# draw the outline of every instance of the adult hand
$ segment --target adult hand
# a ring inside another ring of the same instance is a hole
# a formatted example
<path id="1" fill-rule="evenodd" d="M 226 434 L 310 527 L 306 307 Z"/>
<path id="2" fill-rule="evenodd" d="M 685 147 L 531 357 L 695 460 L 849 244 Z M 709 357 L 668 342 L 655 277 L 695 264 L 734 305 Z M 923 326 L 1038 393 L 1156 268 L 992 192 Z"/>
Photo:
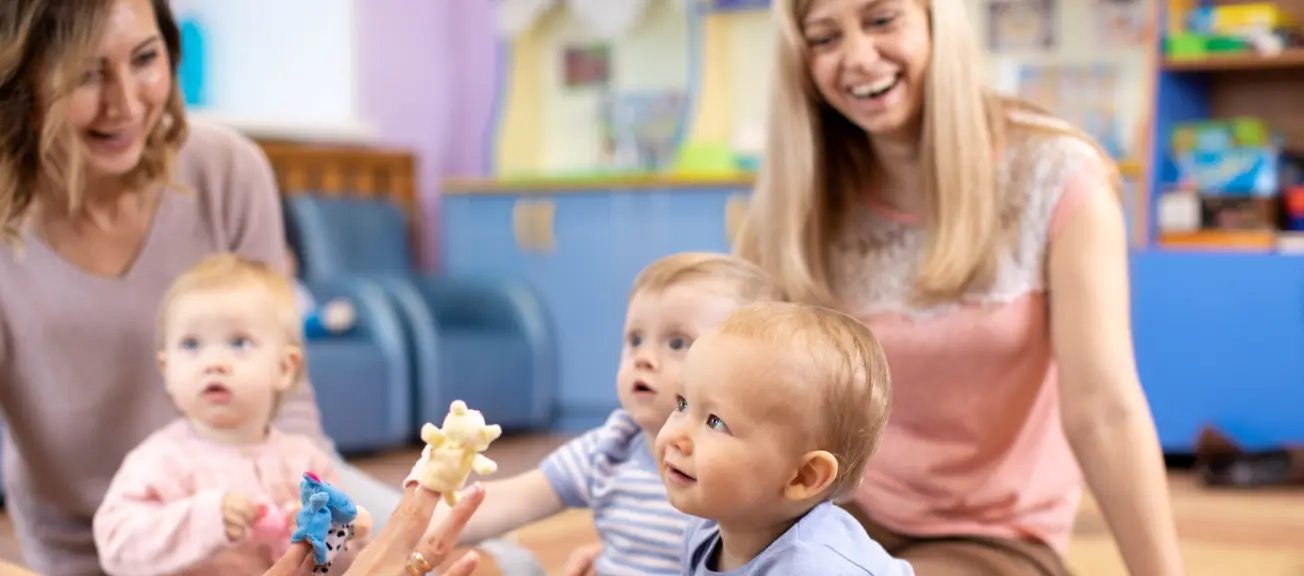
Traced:
<path id="1" fill-rule="evenodd" d="M 601 555 L 604 545 L 600 542 L 588 545 L 575 549 L 568 559 L 563 569 L 562 576 L 596 576 L 594 565 L 595 560 Z"/>
<path id="2" fill-rule="evenodd" d="M 411 570 L 412 562 L 418 553 L 430 567 L 438 566 L 453 548 L 466 524 L 484 500 L 485 491 L 478 483 L 461 494 L 459 502 L 440 525 L 434 530 L 426 532 L 441 495 L 417 485 L 407 488 L 402 500 L 382 531 L 356 557 L 345 576 L 404 576 L 429 573 Z M 301 542 L 294 545 L 264 576 L 299 576 L 309 574 L 313 566 L 311 546 Z M 439 576 L 471 576 L 478 565 L 479 557 L 473 552 L 468 552 Z"/>

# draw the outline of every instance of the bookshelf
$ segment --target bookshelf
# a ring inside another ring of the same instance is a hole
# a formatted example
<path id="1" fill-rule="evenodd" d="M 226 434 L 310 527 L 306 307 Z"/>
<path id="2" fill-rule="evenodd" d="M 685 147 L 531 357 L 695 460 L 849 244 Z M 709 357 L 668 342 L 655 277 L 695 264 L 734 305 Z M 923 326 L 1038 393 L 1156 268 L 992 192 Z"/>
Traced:
<path id="1" fill-rule="evenodd" d="M 1160 194 L 1175 187 L 1179 172 L 1168 151 L 1173 127 L 1182 122 L 1243 116 L 1256 117 L 1283 136 L 1286 151 L 1304 152 L 1304 109 L 1299 99 L 1304 89 L 1304 48 L 1288 48 L 1276 55 L 1223 54 L 1196 58 L 1173 58 L 1165 55 L 1166 34 L 1154 34 L 1155 76 L 1151 131 L 1147 140 L 1145 188 L 1147 241 L 1131 254 L 1130 267 L 1134 338 L 1138 369 L 1166 452 L 1190 452 L 1200 427 L 1212 424 L 1239 437 L 1258 439 L 1261 446 L 1304 438 L 1304 420 L 1298 419 L 1298 407 L 1304 399 L 1298 383 L 1304 368 L 1304 297 L 1304 260 L 1279 252 L 1277 232 L 1263 231 L 1259 239 L 1227 233 L 1216 241 L 1159 242 L 1158 217 Z M 1182 0 L 1156 0 L 1156 23 L 1181 18 L 1187 7 L 1170 8 Z M 1304 0 L 1280 0 L 1274 3 L 1299 23 L 1304 22 Z M 1247 0 L 1211 0 L 1203 6 L 1249 4 Z"/>
<path id="2" fill-rule="evenodd" d="M 1304 153 L 1304 107 L 1300 106 L 1299 92 L 1304 91 L 1304 47 L 1288 47 L 1274 55 L 1238 53 L 1176 58 L 1164 54 L 1165 34 L 1156 34 L 1154 49 L 1157 61 L 1152 133 L 1149 142 L 1150 173 L 1147 192 L 1150 202 L 1147 219 L 1149 246 L 1159 246 L 1158 217 L 1160 195 L 1176 186 L 1178 170 L 1168 152 L 1172 130 L 1179 123 L 1196 120 L 1256 117 L 1263 120 L 1269 128 L 1280 133 L 1287 152 Z M 1173 30 L 1175 20 L 1181 19 L 1186 7 L 1165 6 L 1165 0 L 1159 0 L 1157 23 L 1169 22 L 1168 30 Z M 1304 22 L 1304 0 L 1279 0 L 1273 2 L 1298 23 Z M 1244 0 L 1211 0 L 1201 6 L 1242 5 L 1252 3 Z M 1241 241 L 1230 239 L 1209 248 L 1234 250 Z M 1251 241 L 1249 249 L 1262 249 L 1261 243 Z"/>

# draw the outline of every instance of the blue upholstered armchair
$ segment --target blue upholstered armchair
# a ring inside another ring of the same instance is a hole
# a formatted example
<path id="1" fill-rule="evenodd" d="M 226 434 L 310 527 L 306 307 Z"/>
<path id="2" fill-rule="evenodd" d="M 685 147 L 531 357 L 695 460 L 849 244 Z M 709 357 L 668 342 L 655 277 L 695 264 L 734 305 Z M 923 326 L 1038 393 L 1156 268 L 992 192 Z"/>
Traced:
<path id="1" fill-rule="evenodd" d="M 408 405 L 411 388 L 409 353 L 403 334 L 402 323 L 384 291 L 373 282 L 356 278 L 342 277 L 305 282 L 306 287 L 320 303 L 341 297 L 351 302 L 355 312 L 354 326 L 347 333 L 308 340 L 305 352 L 309 377 L 314 385 L 326 433 L 343 453 L 367 452 L 403 445 L 409 440 L 413 423 Z"/>
<path id="2" fill-rule="evenodd" d="M 421 274 L 413 269 L 406 219 L 398 207 L 383 200 L 340 197 L 299 196 L 287 200 L 286 214 L 296 232 L 303 275 L 311 282 L 343 277 L 365 278 L 381 286 L 401 316 L 415 383 L 414 415 L 418 422 L 441 422 L 452 400 L 461 399 L 507 429 L 541 428 L 550 424 L 557 379 L 556 354 L 548 318 L 534 292 L 524 284 L 494 279 L 451 278 Z"/>

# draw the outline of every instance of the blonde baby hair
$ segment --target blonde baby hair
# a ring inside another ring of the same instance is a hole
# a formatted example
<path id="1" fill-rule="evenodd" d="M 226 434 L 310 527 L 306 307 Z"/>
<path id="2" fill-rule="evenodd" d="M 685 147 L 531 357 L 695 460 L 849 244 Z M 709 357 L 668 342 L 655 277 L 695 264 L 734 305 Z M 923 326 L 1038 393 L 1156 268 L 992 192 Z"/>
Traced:
<path id="1" fill-rule="evenodd" d="M 159 309 L 157 324 L 159 349 L 166 347 L 166 322 L 176 300 L 182 296 L 199 292 L 233 290 L 253 287 L 266 290 L 277 310 L 278 319 L 288 343 L 303 350 L 302 319 L 293 287 L 288 277 L 268 264 L 229 253 L 223 253 L 207 257 L 178 276 L 165 294 Z M 300 362 L 300 366 L 293 378 L 297 383 L 302 379 L 304 362 Z"/>
<path id="2" fill-rule="evenodd" d="M 809 397 L 814 404 L 798 413 L 807 416 L 803 423 L 817 450 L 829 451 L 838 461 L 838 473 L 827 492 L 833 500 L 840 502 L 854 495 L 869 459 L 878 447 L 891 407 L 891 385 L 889 369 L 884 353 L 870 329 L 853 317 L 837 311 L 817 306 L 782 302 L 761 302 L 744 306 L 726 318 L 715 328 L 718 333 L 762 342 L 790 352 L 793 361 L 799 363 L 800 382 L 784 382 L 799 393 L 792 398 Z"/>
<path id="3" fill-rule="evenodd" d="M 756 265 L 740 258 L 726 254 L 707 252 L 683 252 L 660 258 L 642 270 L 635 279 L 629 298 L 640 293 L 662 291 L 674 286 L 695 281 L 714 281 L 726 284 L 735 291 L 740 301 L 745 303 L 786 299 L 783 291 L 766 272 Z"/>

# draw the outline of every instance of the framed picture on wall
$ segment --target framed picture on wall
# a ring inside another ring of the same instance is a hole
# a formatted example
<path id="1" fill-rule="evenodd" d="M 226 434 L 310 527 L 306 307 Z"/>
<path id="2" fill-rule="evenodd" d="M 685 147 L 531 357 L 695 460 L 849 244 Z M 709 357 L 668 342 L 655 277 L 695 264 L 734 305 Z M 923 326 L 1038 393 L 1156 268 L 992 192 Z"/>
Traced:
<path id="1" fill-rule="evenodd" d="M 1058 0 L 987 0 L 987 17 L 989 50 L 996 53 L 1024 51 L 1042 51 L 1054 49 L 1057 43 Z"/>
<path id="2" fill-rule="evenodd" d="M 610 47 L 606 44 L 587 44 L 585 45 L 572 45 L 564 47 L 564 87 L 571 89 L 596 88 L 604 88 L 609 84 L 611 69 Z"/>
<path id="3" fill-rule="evenodd" d="M 643 171 L 656 172 L 664 170 L 672 164 L 676 150 L 677 138 L 684 113 L 684 95 L 679 90 L 663 90 L 611 93 L 603 98 L 599 121 L 605 159 L 603 164 L 612 169 L 624 171 Z"/>

